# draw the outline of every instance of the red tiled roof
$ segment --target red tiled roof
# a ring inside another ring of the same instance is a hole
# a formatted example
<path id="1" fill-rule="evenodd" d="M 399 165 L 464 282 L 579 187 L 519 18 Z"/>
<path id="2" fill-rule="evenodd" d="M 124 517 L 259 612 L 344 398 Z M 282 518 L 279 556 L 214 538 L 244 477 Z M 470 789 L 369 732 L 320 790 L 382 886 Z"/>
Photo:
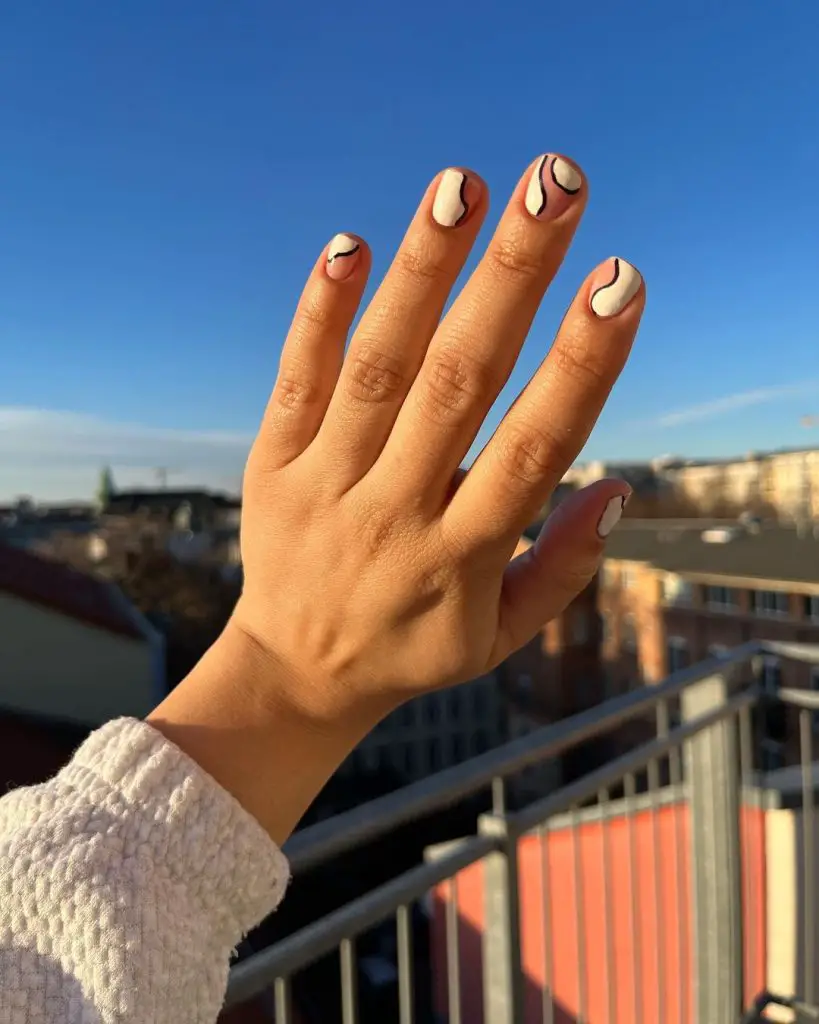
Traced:
<path id="1" fill-rule="evenodd" d="M 118 601 L 108 584 L 63 564 L 12 546 L 0 544 L 0 591 L 42 606 L 77 620 L 120 635 L 141 639 L 143 635 Z"/>

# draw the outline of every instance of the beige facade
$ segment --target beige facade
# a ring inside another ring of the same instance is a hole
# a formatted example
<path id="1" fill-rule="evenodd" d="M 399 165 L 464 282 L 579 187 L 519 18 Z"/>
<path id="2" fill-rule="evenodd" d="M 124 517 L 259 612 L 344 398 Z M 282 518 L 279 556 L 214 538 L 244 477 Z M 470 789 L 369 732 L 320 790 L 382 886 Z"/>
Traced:
<path id="1" fill-rule="evenodd" d="M 97 627 L 0 591 L 0 704 L 10 710 L 59 718 L 95 725 L 121 715 L 144 716 L 156 703 L 159 696 L 157 658 L 162 656 L 147 639 L 134 639 Z"/>
<path id="2" fill-rule="evenodd" d="M 740 508 L 761 505 L 770 507 L 783 519 L 790 520 L 803 516 L 819 518 L 819 450 L 806 450 L 751 454 L 744 458 L 728 461 L 697 463 L 669 468 L 663 472 L 679 495 L 707 512 L 711 508 L 723 504 Z"/>

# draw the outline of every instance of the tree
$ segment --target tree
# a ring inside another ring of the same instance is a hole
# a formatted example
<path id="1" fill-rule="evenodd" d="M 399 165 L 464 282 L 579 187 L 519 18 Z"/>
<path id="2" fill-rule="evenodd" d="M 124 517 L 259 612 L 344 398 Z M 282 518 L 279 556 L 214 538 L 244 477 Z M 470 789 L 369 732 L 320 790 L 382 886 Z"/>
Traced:
<path id="1" fill-rule="evenodd" d="M 111 469 L 109 466 L 104 466 L 101 472 L 96 497 L 98 509 L 101 511 L 105 509 L 116 492 L 116 488 Z"/>

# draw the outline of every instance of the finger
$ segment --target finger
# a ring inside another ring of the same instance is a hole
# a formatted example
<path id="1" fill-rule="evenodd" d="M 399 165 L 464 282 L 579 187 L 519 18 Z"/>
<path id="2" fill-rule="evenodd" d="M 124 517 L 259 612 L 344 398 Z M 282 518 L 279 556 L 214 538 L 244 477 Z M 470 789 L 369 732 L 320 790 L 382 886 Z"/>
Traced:
<path id="1" fill-rule="evenodd" d="M 357 311 L 369 272 L 371 258 L 367 244 L 355 235 L 337 234 L 323 251 L 306 284 L 282 350 L 278 374 L 268 404 L 258 442 L 264 445 L 266 459 L 277 465 L 283 465 L 300 455 L 316 436 L 326 412 L 339 374 L 348 332 Z"/>
<path id="2" fill-rule="evenodd" d="M 496 664 L 529 641 L 544 625 L 563 611 L 594 577 L 604 550 L 605 539 L 619 520 L 631 490 L 622 480 L 604 479 L 569 496 L 548 519 L 534 545 L 514 559 L 507 568 L 502 587 L 497 640 L 491 663 Z"/>
<path id="3" fill-rule="evenodd" d="M 406 479 L 408 487 L 438 506 L 451 475 L 465 456 L 482 421 L 510 373 L 544 293 L 562 261 L 585 206 L 587 189 L 577 168 L 562 157 L 541 157 L 520 181 L 483 258 L 436 333 L 417 378 L 400 413 L 380 463 L 391 477 Z M 411 457 L 412 474 L 404 468 Z"/>
<path id="4" fill-rule="evenodd" d="M 616 258 L 605 261 L 588 277 L 569 309 L 553 345 L 536 374 L 513 405 L 470 470 L 454 501 L 445 509 L 443 527 L 453 531 L 460 548 L 479 547 L 505 539 L 513 543 L 541 507 L 581 451 L 630 352 L 644 306 L 645 291 L 640 273 L 629 264 Z"/>
<path id="5" fill-rule="evenodd" d="M 344 489 L 362 477 L 375 462 L 421 364 L 452 287 L 467 258 L 485 214 L 488 192 L 482 180 L 472 172 L 453 167 L 442 172 L 430 185 L 389 270 L 354 332 L 321 436 Z"/>

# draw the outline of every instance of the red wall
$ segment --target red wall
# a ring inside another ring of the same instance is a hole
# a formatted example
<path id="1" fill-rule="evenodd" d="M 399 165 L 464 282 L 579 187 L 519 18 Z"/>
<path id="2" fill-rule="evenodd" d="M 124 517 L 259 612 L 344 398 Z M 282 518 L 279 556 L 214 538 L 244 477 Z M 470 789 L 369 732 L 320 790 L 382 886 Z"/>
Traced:
<path id="1" fill-rule="evenodd" d="M 583 921 L 582 953 L 585 963 L 584 1024 L 632 1024 L 636 1018 L 647 1024 L 688 1024 L 694 1015 L 690 913 L 691 909 L 688 806 L 678 804 L 636 813 L 631 819 L 620 817 L 549 832 L 548 841 L 529 836 L 519 843 L 522 955 L 525 983 L 526 1020 L 541 1024 L 545 973 L 542 865 L 544 847 L 547 853 L 552 956 L 551 970 L 555 1024 L 575 1024 L 581 1005 L 578 936 L 578 921 Z M 750 806 L 744 809 L 741 823 L 746 989 L 749 998 L 764 987 L 765 944 L 764 895 L 764 813 Z M 482 1000 L 483 864 L 477 863 L 461 872 L 456 883 L 459 918 L 461 999 L 464 1024 L 483 1022 Z M 448 882 L 438 887 L 432 935 L 437 1009 L 445 1017 L 447 1004 L 445 905 L 453 896 L 453 884 Z M 608 977 L 606 910 L 606 884 L 608 888 L 608 927 L 612 971 Z M 575 861 L 579 846 L 581 887 L 576 884 Z M 608 882 L 604 873 L 604 851 L 609 865 Z M 634 887 L 632 883 L 632 848 L 634 852 Z"/>

